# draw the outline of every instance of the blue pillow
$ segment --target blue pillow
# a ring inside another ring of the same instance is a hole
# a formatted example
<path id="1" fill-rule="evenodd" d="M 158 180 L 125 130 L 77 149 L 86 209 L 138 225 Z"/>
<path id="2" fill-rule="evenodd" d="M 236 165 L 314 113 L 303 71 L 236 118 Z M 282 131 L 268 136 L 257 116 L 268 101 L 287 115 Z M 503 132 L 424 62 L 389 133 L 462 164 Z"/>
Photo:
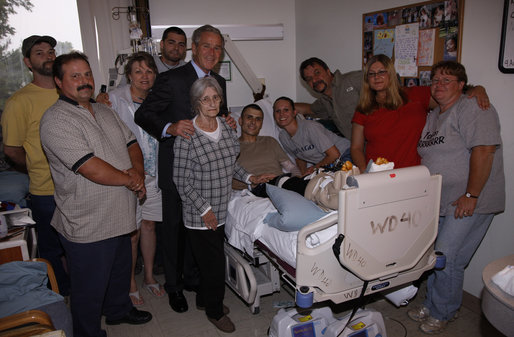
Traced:
<path id="1" fill-rule="evenodd" d="M 298 231 L 306 225 L 315 221 L 328 214 L 322 210 L 313 202 L 306 199 L 298 193 L 268 184 L 266 184 L 266 190 L 268 195 L 278 212 L 271 212 L 265 217 L 264 222 L 271 226 L 283 231 Z"/>

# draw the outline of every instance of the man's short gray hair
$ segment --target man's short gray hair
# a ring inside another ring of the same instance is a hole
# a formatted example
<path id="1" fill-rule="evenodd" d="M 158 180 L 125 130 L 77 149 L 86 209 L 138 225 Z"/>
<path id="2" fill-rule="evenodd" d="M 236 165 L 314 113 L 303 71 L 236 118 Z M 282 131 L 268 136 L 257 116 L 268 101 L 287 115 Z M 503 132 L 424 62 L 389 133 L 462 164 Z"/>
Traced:
<path id="1" fill-rule="evenodd" d="M 201 36 L 201 34 L 205 32 L 209 32 L 217 34 L 220 36 L 222 43 L 222 47 L 224 47 L 224 39 L 222 35 L 220 30 L 212 26 L 207 24 L 198 28 L 193 32 L 192 39 L 192 43 L 193 43 L 198 46 Z"/>
<path id="2" fill-rule="evenodd" d="M 221 99 L 220 106 L 223 104 L 223 92 L 218 82 L 214 77 L 210 76 L 211 77 L 205 77 L 197 79 L 193 84 L 190 90 L 190 99 L 192 111 L 194 115 L 198 114 L 201 104 L 200 100 L 204 94 L 204 92 L 208 87 L 213 88 Z"/>

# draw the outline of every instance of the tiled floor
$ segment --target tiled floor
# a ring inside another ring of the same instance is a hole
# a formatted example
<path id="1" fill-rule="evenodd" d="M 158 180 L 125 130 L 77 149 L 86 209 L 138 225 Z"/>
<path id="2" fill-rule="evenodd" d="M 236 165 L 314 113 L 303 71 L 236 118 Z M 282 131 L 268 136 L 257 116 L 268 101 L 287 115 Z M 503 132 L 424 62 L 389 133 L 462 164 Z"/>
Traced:
<path id="1" fill-rule="evenodd" d="M 225 298 L 225 303 L 231 310 L 229 316 L 236 325 L 236 331 L 231 334 L 226 334 L 218 330 L 207 320 L 204 312 L 198 310 L 194 307 L 195 299 L 194 293 L 184 292 L 190 306 L 188 312 L 180 314 L 176 313 L 169 307 L 167 296 L 157 299 L 145 291 L 141 292 L 146 302 L 140 309 L 150 311 L 153 315 L 153 320 L 145 325 L 139 326 L 122 325 L 118 326 L 104 326 L 109 337 L 127 337 L 202 336 L 209 337 L 220 336 L 263 337 L 268 335 L 268 328 L 278 309 L 272 305 L 294 300 L 283 286 L 281 292 L 261 298 L 260 314 L 252 315 L 247 306 L 227 286 Z M 366 307 L 380 311 L 384 318 L 388 337 L 417 337 L 426 336 L 417 329 L 418 324 L 407 318 L 406 313 L 409 306 L 422 302 L 423 295 L 421 291 L 408 307 L 397 308 L 386 300 L 378 298 Z M 463 306 L 457 320 L 449 324 L 447 331 L 437 336 L 444 337 L 489 337 L 504 336 L 492 327 L 483 316 Z M 337 306 L 331 305 L 335 316 L 344 316 L 351 308 L 350 303 L 345 303 Z M 163 281 L 162 277 L 157 276 L 159 281 Z M 141 282 L 141 275 L 139 275 L 139 282 Z"/>

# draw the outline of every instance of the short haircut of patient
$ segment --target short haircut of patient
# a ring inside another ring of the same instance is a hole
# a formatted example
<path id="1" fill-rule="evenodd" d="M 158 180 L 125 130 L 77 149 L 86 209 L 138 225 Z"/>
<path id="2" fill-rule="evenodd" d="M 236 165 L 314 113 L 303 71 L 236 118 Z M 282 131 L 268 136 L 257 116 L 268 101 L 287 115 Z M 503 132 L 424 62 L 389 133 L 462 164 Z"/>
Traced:
<path id="1" fill-rule="evenodd" d="M 264 113 L 260 106 L 254 103 L 253 103 L 245 106 L 242 110 L 241 114 L 241 118 L 244 118 L 245 112 L 249 109 L 254 109 L 260 111 L 263 115 L 264 118 Z"/>

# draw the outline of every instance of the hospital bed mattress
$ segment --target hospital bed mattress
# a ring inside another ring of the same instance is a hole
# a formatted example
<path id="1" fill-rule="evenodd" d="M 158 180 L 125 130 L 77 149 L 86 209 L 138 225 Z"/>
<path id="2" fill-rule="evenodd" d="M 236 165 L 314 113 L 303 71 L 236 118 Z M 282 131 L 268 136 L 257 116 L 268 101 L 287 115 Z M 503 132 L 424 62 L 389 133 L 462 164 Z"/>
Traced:
<path id="1" fill-rule="evenodd" d="M 263 221 L 267 214 L 271 212 L 276 212 L 276 209 L 268 198 L 257 197 L 247 190 L 234 191 L 228 206 L 228 214 L 225 226 L 225 231 L 230 245 L 242 251 L 251 257 L 254 257 L 255 243 L 262 249 L 267 250 L 294 269 L 296 268 L 296 259 L 298 231 L 288 232 L 282 231 L 267 225 Z M 306 239 L 306 246 L 310 248 L 316 247 L 323 243 L 335 238 L 337 234 L 337 226 L 336 224 L 328 228 L 310 235 Z M 327 214 L 327 217 L 335 212 Z"/>

